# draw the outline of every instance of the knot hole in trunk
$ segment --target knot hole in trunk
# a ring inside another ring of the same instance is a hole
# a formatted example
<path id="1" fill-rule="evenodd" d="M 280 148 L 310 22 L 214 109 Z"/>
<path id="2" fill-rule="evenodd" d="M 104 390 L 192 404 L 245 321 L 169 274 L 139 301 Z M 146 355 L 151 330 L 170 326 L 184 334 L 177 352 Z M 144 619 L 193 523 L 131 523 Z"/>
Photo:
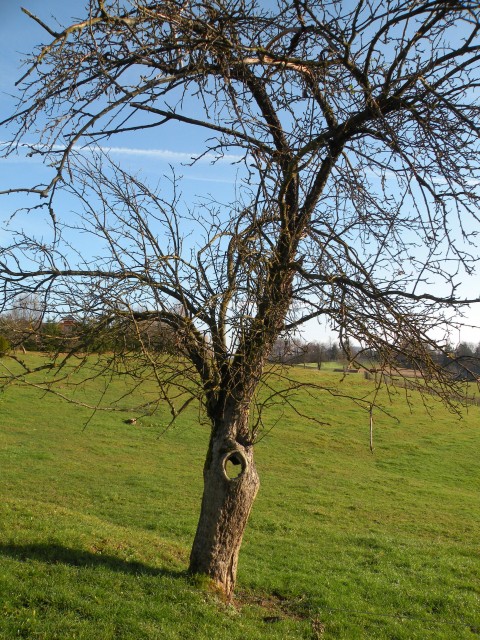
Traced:
<path id="1" fill-rule="evenodd" d="M 233 450 L 224 455 L 222 462 L 223 471 L 225 478 L 229 481 L 240 478 L 246 470 L 248 465 L 246 458 L 242 452 L 238 450 Z"/>

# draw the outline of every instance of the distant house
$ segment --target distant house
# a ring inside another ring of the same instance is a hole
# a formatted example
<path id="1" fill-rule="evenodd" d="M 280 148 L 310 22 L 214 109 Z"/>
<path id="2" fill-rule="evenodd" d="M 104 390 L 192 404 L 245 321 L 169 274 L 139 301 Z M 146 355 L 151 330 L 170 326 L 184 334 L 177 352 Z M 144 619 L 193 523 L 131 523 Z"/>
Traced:
<path id="1" fill-rule="evenodd" d="M 72 334 L 77 323 L 74 317 L 69 315 L 61 319 L 59 323 L 59 327 L 62 334 L 67 335 Z"/>

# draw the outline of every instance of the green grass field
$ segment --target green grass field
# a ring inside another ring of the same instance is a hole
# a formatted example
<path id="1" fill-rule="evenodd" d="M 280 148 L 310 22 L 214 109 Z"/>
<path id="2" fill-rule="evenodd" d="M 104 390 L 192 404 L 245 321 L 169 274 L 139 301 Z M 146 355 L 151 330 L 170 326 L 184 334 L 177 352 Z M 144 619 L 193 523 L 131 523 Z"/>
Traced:
<path id="1" fill-rule="evenodd" d="M 389 408 L 398 421 L 378 412 L 375 425 L 375 453 L 371 455 L 368 444 L 369 416 L 352 402 L 326 394 L 299 392 L 297 399 L 304 413 L 323 419 L 322 427 L 288 411 L 281 417 L 279 407 L 271 409 L 270 421 L 281 420 L 257 445 L 257 461 L 262 483 L 242 547 L 235 605 L 223 605 L 204 583 L 190 579 L 185 573 L 199 509 L 203 460 L 208 434 L 193 408 L 182 415 L 174 427 L 163 433 L 166 416 L 161 412 L 132 426 L 122 422 L 130 414 L 92 413 L 29 388 L 15 386 L 0 396 L 0 475 L 0 639 L 159 639 L 363 639 L 448 640 L 480 637 L 480 411 L 474 406 L 459 420 L 441 406 L 433 405 L 430 416 L 415 393 L 411 413 L 402 390 Z M 297 368 L 297 378 L 338 384 L 342 374 Z M 361 395 L 369 392 L 372 383 L 358 375 L 345 378 L 342 389 Z M 85 397 L 101 391 L 91 385 Z"/>

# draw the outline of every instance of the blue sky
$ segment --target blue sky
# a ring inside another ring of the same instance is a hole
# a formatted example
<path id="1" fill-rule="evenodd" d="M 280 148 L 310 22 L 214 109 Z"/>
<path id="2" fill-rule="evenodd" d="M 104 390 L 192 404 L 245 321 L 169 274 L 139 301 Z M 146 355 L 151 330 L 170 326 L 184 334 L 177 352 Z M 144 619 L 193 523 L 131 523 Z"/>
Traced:
<path id="1" fill-rule="evenodd" d="M 197 191 L 208 192 L 208 183 L 215 185 L 214 190 L 218 193 L 218 185 L 225 185 L 225 190 L 234 183 L 237 169 L 232 164 L 236 157 L 228 158 L 212 167 L 208 156 L 191 168 L 185 166 L 194 155 L 202 151 L 203 140 L 194 129 L 181 129 L 181 136 L 177 127 L 173 126 L 169 128 L 163 126 L 161 131 L 151 130 L 146 135 L 124 134 L 117 136 L 109 143 L 112 157 L 144 172 L 151 177 L 158 177 L 169 170 L 169 166 L 173 165 L 179 173 L 184 175 L 186 184 L 186 197 Z M 0 0 L 0 59 L 2 63 L 0 78 L 0 118 L 10 112 L 15 103 L 9 95 L 14 89 L 14 83 L 22 75 L 21 59 L 36 45 L 49 37 L 40 26 L 22 12 L 20 7 L 24 7 L 50 25 L 55 24 L 55 20 L 63 24 L 68 22 L 71 16 L 77 17 L 83 15 L 84 0 L 68 0 L 68 2 L 57 0 Z M 24 176 L 24 169 L 27 162 L 27 158 L 21 157 L 2 163 L 1 185 L 19 184 Z M 29 161 L 29 170 L 44 175 L 38 162 Z M 201 183 L 205 185 L 199 189 L 195 183 Z M 4 138 L 7 133 L 3 132 L 0 139 Z"/>
<path id="2" fill-rule="evenodd" d="M 203 140 L 195 130 L 172 126 L 158 131 L 152 130 L 146 134 L 122 134 L 108 142 L 113 159 L 135 171 L 141 170 L 151 182 L 155 183 L 174 166 L 176 174 L 183 177 L 181 187 L 185 201 L 191 201 L 196 194 L 206 195 L 211 194 L 218 200 L 227 202 L 231 199 L 238 170 L 233 157 L 212 165 L 208 157 L 191 167 L 185 166 L 192 156 L 203 150 Z M 49 24 L 55 24 L 55 18 L 61 23 L 67 23 L 69 18 L 83 15 L 84 0 L 0 0 L 0 58 L 2 66 L 0 76 L 0 120 L 12 111 L 14 102 L 7 94 L 14 91 L 14 83 L 22 74 L 21 60 L 23 54 L 32 50 L 33 46 L 49 38 L 42 28 L 20 11 L 23 6 Z M 24 185 L 26 176 L 31 181 L 40 182 L 48 176 L 46 169 L 34 158 L 29 159 L 21 155 L 0 161 L 0 189 Z M 330 334 L 316 323 L 310 323 L 305 333 L 307 339 L 329 340 Z M 21 204 L 21 199 L 15 196 L 0 200 L 0 217 L 4 220 L 16 206 Z M 480 293 L 480 278 L 474 275 L 470 281 L 465 281 L 463 295 L 477 297 Z M 480 342 L 480 329 L 463 329 L 454 341 L 467 340 L 475 343 Z M 480 324 L 480 311 L 472 311 L 469 317 L 470 324 Z M 8 132 L 4 131 L 0 133 L 0 140 L 8 139 Z M 31 216 L 26 224 L 35 224 Z"/>

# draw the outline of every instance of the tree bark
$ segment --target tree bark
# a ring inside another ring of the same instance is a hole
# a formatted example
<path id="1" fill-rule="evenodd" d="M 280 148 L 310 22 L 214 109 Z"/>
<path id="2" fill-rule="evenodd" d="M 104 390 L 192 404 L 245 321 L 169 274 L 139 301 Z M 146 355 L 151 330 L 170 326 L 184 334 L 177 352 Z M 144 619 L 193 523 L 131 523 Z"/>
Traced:
<path id="1" fill-rule="evenodd" d="M 206 462 L 204 468 L 204 490 L 199 521 L 191 553 L 189 571 L 194 574 L 203 574 L 209 576 L 224 595 L 227 601 L 231 600 L 235 584 L 239 552 L 248 518 L 260 484 L 253 457 L 253 446 L 244 446 L 231 438 L 217 434 L 213 431 Z M 236 468 L 237 477 L 231 477 Z"/>

